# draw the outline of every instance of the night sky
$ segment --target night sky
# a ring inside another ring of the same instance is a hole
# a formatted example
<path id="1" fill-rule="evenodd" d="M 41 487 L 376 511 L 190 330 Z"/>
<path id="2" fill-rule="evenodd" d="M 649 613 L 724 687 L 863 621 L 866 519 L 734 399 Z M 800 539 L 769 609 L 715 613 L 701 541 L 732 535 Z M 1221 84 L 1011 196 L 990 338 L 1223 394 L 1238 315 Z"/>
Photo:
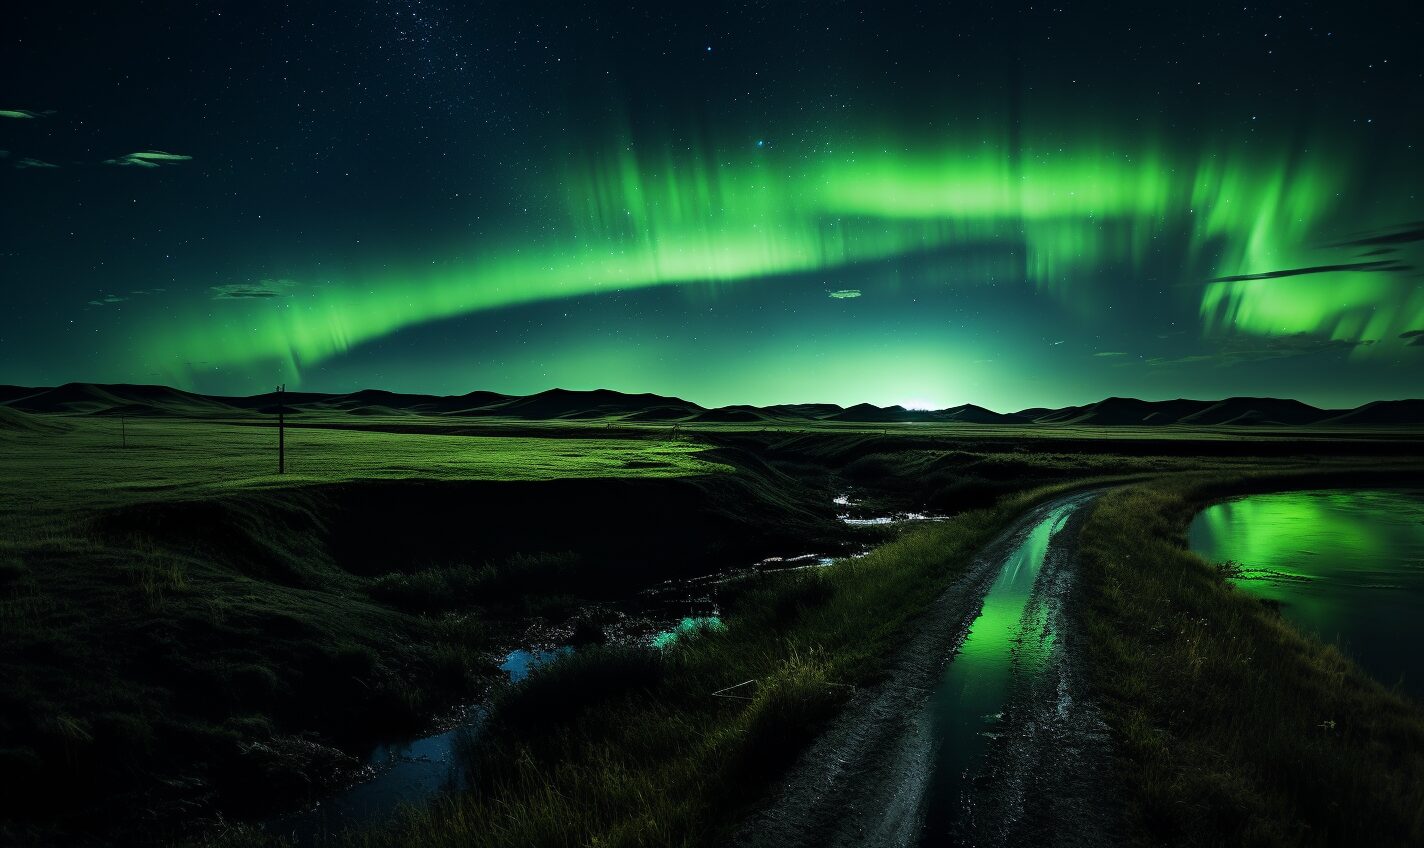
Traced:
<path id="1" fill-rule="evenodd" d="M 288 388 L 449 393 L 603 387 L 678 395 L 707 405 L 814 401 L 940 407 L 972 402 L 1002 410 L 1134 397 L 1292 396 L 1329 407 L 1424 394 L 1424 16 L 1409 3 L 1152 4 L 864 3 L 487 3 L 352 0 L 340 4 L 243 2 L 28 4 L 7 11 L 0 37 L 0 382 L 45 386 L 72 380 L 159 383 L 226 395 Z"/>

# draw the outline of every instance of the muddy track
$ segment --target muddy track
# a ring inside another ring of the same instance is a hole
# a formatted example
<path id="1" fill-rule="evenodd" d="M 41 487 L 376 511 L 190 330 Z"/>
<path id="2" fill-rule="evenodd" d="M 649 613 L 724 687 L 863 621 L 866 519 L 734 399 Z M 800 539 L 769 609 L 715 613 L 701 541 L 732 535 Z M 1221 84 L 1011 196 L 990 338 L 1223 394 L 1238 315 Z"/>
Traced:
<path id="1" fill-rule="evenodd" d="M 1079 532 L 1097 492 L 1066 495 L 1029 511 L 980 552 L 971 568 L 918 620 L 890 664 L 885 682 L 859 691 L 832 724 L 777 784 L 768 803 L 746 819 L 733 841 L 739 846 L 777 848 L 839 846 L 980 845 L 1061 846 L 1113 844 L 1115 818 L 1109 783 L 1110 752 L 1107 731 L 1086 693 L 1081 647 L 1071 611 Z M 925 835 L 924 822 L 927 799 L 936 748 L 928 702 L 948 663 L 964 641 L 1000 568 L 1033 528 L 1064 505 L 1073 507 L 1068 519 L 1051 540 L 1023 621 L 1037 624 L 1020 634 L 1024 643 L 1039 638 L 1047 647 L 1048 662 L 1033 674 L 1018 674 L 1017 650 L 1003 717 L 976 773 L 953 834 Z"/>

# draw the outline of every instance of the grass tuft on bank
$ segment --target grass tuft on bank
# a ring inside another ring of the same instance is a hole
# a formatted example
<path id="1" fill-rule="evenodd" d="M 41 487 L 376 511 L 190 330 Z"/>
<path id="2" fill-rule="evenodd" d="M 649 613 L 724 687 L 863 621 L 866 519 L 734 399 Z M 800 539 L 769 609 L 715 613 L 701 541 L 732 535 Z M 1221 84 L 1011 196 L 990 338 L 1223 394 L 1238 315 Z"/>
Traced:
<path id="1" fill-rule="evenodd" d="M 1337 649 L 1297 630 L 1269 605 L 1230 585 L 1227 571 L 1185 549 L 1185 528 L 1196 511 L 1213 500 L 1245 492 L 1349 484 L 1347 478 L 1301 475 L 1191 475 L 1118 490 L 1104 496 L 1082 532 L 1083 615 L 1097 687 L 1105 697 L 1107 715 L 1118 742 L 1128 819 L 1136 844 L 1176 846 L 1217 845 L 1424 845 L 1424 713 L 1419 704 L 1376 683 Z M 1357 479 L 1362 485 L 1389 483 L 1388 477 Z"/>

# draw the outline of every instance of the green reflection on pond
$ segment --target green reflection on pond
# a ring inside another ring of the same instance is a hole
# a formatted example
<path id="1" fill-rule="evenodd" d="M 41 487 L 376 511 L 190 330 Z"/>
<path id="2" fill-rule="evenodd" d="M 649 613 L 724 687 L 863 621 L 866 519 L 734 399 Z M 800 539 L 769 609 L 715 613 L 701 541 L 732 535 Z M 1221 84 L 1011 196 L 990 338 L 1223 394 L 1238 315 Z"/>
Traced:
<path id="1" fill-rule="evenodd" d="M 1328 642 L 1335 642 L 1386 685 L 1401 682 L 1405 691 L 1424 696 L 1424 657 L 1413 648 L 1424 633 L 1424 499 L 1419 492 L 1383 491 L 1313 491 L 1255 495 L 1211 506 L 1197 515 L 1188 529 L 1191 548 L 1211 562 L 1237 562 L 1243 571 L 1233 582 L 1246 591 L 1281 604 L 1282 613 L 1292 622 Z"/>

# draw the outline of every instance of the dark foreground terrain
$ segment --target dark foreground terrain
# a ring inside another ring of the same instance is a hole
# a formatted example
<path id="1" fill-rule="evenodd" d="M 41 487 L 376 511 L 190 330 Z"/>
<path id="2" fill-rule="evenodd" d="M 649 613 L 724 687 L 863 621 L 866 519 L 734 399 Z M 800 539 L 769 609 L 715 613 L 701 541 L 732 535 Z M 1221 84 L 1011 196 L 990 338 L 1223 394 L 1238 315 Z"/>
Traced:
<path id="1" fill-rule="evenodd" d="M 10 844 L 265 844 L 284 838 L 271 816 L 312 805 L 363 776 L 358 764 L 373 743 L 443 727 L 471 703 L 489 709 L 480 733 L 462 746 L 463 789 L 331 838 L 342 845 L 624 845 L 820 843 L 912 842 L 924 809 L 912 763 L 929 755 L 915 731 L 921 684 L 944 669 L 982 601 L 998 552 L 1053 503 L 1079 503 L 1070 531 L 1056 540 L 1031 602 L 1055 628 L 1054 674 L 1013 689 L 985 782 L 983 842 L 1124 840 L 1148 843 L 1330 844 L 1353 832 L 1387 845 L 1419 839 L 1424 724 L 1418 703 L 1390 692 L 1226 583 L 1218 571 L 1182 549 L 1183 524 L 1199 506 L 1238 490 L 1417 483 L 1423 450 L 1410 402 L 1329 413 L 1261 399 L 1158 405 L 1129 401 L 992 419 L 966 408 L 933 414 L 816 406 L 703 410 L 670 398 L 594 393 L 418 399 L 381 393 L 288 397 L 287 475 L 275 475 L 274 398 L 204 398 L 163 388 L 77 386 L 0 392 L 0 671 L 0 764 L 12 788 L 0 800 L 0 834 Z M 1085 786 L 1049 785 L 1058 764 L 1045 707 L 1068 686 L 1075 695 L 1069 724 L 1095 768 Z M 573 646 L 573 650 L 512 686 L 496 668 L 511 649 Z M 652 634 L 709 610 L 717 621 L 653 648 Z M 1245 677 L 1236 649 L 1255 645 Z"/>

